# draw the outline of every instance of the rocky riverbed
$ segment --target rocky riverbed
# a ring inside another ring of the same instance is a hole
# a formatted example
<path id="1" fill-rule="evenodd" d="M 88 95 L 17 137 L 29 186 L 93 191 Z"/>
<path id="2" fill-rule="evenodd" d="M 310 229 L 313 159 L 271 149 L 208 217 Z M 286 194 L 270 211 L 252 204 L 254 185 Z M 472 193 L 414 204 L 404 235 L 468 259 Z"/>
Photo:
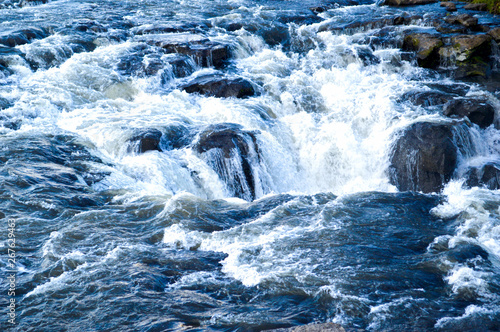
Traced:
<path id="1" fill-rule="evenodd" d="M 484 5 L 463 2 L 422 0 L 260 1 L 173 1 L 57 0 L 49 1 L 0 1 L 0 220 L 14 227 L 16 264 L 1 261 L 0 272 L 16 274 L 14 325 L 2 319 L 0 328 L 20 331 L 107 330 L 153 331 L 258 331 L 271 329 L 353 331 L 495 331 L 500 329 L 500 232 L 500 118 L 499 52 L 500 18 L 485 11 Z M 1 253 L 7 258 L 10 242 L 2 237 Z M 2 284 L 0 292 L 7 295 L 9 285 Z"/>

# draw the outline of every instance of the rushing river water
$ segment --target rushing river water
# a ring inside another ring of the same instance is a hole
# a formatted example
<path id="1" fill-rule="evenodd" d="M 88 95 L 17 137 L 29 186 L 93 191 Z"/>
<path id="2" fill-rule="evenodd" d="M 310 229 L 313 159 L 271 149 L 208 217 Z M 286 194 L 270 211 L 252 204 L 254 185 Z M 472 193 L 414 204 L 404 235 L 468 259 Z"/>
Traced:
<path id="1" fill-rule="evenodd" d="M 63 0 L 30 6 L 0 9 L 0 35 L 5 36 L 28 27 L 39 32 L 29 43 L 0 48 L 0 127 L 1 286 L 0 330 L 27 331 L 254 331 L 319 322 L 337 322 L 349 329 L 380 331 L 500 331 L 500 191 L 465 187 L 459 173 L 440 194 L 399 193 L 387 176 L 390 148 L 399 130 L 416 121 L 445 121 L 437 107 L 416 106 L 402 98 L 408 91 L 448 91 L 457 95 L 484 95 L 499 106 L 498 97 L 475 84 L 460 83 L 435 72 L 414 66 L 399 49 L 404 28 L 421 24 L 417 19 L 401 26 L 337 30 L 333 28 L 367 19 L 411 14 L 367 2 L 330 4 L 331 9 L 316 15 L 309 10 L 317 1 L 221 0 L 78 1 Z M 238 163 L 227 165 L 226 178 L 215 171 L 209 154 L 201 155 L 193 147 L 201 132 L 212 125 L 229 123 L 253 137 L 259 149 L 252 152 L 251 173 L 255 180 L 252 198 L 248 192 L 236 195 L 229 183 Z M 161 51 L 156 42 L 168 38 L 197 41 L 202 39 L 229 46 L 230 58 L 220 69 Z M 179 88 L 195 77 L 217 73 L 249 80 L 258 93 L 248 98 L 218 98 L 188 93 Z M 474 127 L 474 153 L 463 153 L 460 166 L 500 159 L 500 132 L 492 126 L 484 131 Z M 136 152 L 130 140 L 140 131 L 154 129 L 176 136 L 177 142 L 163 141 L 163 151 Z M 15 220 L 15 269 L 8 264 L 8 220 Z M 7 296 L 10 283 L 3 277 L 15 270 L 15 297 Z M 15 298 L 15 326 L 8 322 L 10 300 Z"/>

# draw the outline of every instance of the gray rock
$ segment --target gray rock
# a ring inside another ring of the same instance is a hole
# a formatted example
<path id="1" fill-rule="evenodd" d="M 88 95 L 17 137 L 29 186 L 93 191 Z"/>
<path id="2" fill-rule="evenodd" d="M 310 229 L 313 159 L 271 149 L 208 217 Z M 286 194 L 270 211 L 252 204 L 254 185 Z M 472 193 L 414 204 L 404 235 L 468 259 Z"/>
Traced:
<path id="1" fill-rule="evenodd" d="M 439 50 L 444 44 L 440 36 L 427 33 L 412 33 L 405 36 L 403 43 L 403 51 L 412 51 L 416 52 L 417 60 L 418 64 L 423 67 L 428 68 L 432 68 L 436 67 L 439 63 Z"/>
<path id="2" fill-rule="evenodd" d="M 198 77 L 185 85 L 181 86 L 182 89 L 189 93 L 197 93 L 208 96 L 221 97 L 227 97 L 244 98 L 254 96 L 256 92 L 252 84 L 248 81 L 242 78 L 228 78 L 218 75 L 208 75 L 204 76 Z"/>
<path id="3" fill-rule="evenodd" d="M 467 10 L 485 11 L 488 11 L 488 5 L 485 3 L 472 3 L 465 5 L 463 8 Z"/>
<path id="4" fill-rule="evenodd" d="M 397 140 L 392 149 L 392 154 L 390 160 L 389 175 L 391 183 L 395 185 L 400 191 L 421 191 L 425 193 L 439 192 L 443 187 L 451 178 L 457 165 L 459 150 L 454 141 L 454 124 L 422 122 L 418 122 L 405 129 Z"/>
<path id="5" fill-rule="evenodd" d="M 452 15 L 445 18 L 445 21 L 450 24 L 460 24 L 468 28 L 471 28 L 478 25 L 478 19 L 468 14 L 460 14 L 458 15 Z"/>
<path id="6" fill-rule="evenodd" d="M 234 196 L 250 201 L 255 199 L 255 181 L 252 166 L 259 163 L 259 151 L 256 138 L 255 133 L 243 130 L 241 126 L 236 124 L 222 123 L 224 124 L 211 125 L 202 132 L 194 146 L 194 148 L 213 169 L 226 184 L 229 190 Z"/>
<path id="7" fill-rule="evenodd" d="M 471 122 L 477 124 L 480 128 L 485 128 L 493 124 L 494 119 L 495 115 L 495 111 L 492 105 L 485 100 L 480 99 L 476 98 L 458 98 L 450 101 L 446 103 L 443 107 L 443 114 L 450 117 L 455 116 L 459 118 L 468 117 Z"/>
<path id="8" fill-rule="evenodd" d="M 480 186 L 484 186 L 491 190 L 495 190 L 500 189 L 500 164 L 491 162 L 479 167 L 474 167 L 469 170 L 466 175 L 466 183 L 469 187 Z"/>
<path id="9" fill-rule="evenodd" d="M 454 2 L 448 1 L 444 1 L 440 3 L 440 4 L 441 7 L 445 7 L 447 11 L 448 11 L 452 12 L 457 11 L 456 4 Z"/>

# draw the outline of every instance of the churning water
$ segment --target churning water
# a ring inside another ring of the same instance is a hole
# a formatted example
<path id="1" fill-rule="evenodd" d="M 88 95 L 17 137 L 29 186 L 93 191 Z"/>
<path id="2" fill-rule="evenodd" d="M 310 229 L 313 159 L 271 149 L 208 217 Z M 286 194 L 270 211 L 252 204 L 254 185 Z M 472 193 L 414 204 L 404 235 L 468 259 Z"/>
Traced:
<path id="1" fill-rule="evenodd" d="M 340 3 L 318 16 L 308 10 L 316 1 L 213 1 L 209 0 L 89 1 L 59 0 L 33 6 L 0 8 L 0 34 L 7 36 L 27 28 L 39 33 L 27 43 L 0 48 L 0 189 L 2 276 L 9 275 L 7 220 L 15 220 L 16 326 L 8 323 L 9 283 L 1 279 L 2 330 L 31 331 L 129 331 L 200 330 L 249 331 L 333 321 L 348 328 L 375 331 L 500 331 L 500 191 L 464 187 L 459 175 L 439 194 L 400 193 L 389 181 L 388 170 L 391 146 L 399 130 L 416 121 L 446 121 L 435 107 L 414 106 L 401 97 L 409 91 L 447 90 L 460 95 L 482 95 L 498 105 L 497 97 L 476 85 L 457 82 L 411 64 L 400 51 L 402 31 L 409 26 L 335 29 L 370 18 L 390 17 L 403 11 L 379 7 L 371 3 Z M 179 88 L 194 78 L 211 73 L 247 79 L 256 91 L 255 96 L 241 99 L 189 94 Z M 238 153 L 224 160 L 215 149 L 203 154 L 195 146 L 205 130 L 219 124 L 243 133 L 250 165 L 242 165 Z M 163 39 L 228 45 L 230 58 L 222 68 L 203 64 L 200 59 L 163 52 L 158 45 Z M 460 161 L 462 166 L 500 158 L 499 131 L 491 127 L 483 131 L 472 127 L 474 143 Z M 148 130 L 164 132 L 161 151 L 137 152 L 133 137 Z M 250 173 L 255 188 L 234 189 Z"/>

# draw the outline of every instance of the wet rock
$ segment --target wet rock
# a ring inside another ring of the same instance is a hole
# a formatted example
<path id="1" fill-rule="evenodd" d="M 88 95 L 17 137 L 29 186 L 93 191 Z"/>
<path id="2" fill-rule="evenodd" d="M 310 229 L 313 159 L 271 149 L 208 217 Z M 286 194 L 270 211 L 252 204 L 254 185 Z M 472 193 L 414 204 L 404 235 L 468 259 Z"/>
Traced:
<path id="1" fill-rule="evenodd" d="M 106 32 L 109 30 L 101 24 L 96 21 L 92 20 L 80 20 L 73 23 L 73 29 L 80 32 L 90 32 L 99 33 Z"/>
<path id="2" fill-rule="evenodd" d="M 391 183 L 395 185 L 400 191 L 421 191 L 425 193 L 438 192 L 442 189 L 444 184 L 450 180 L 456 168 L 458 155 L 458 149 L 454 141 L 453 124 L 447 124 L 424 122 L 418 122 L 405 129 L 392 148 L 392 154 L 390 160 L 389 174 Z"/>
<path id="3" fill-rule="evenodd" d="M 452 15 L 445 18 L 445 22 L 446 22 L 450 24 L 460 24 L 464 26 L 464 27 L 471 28 L 475 27 L 478 23 L 478 19 L 468 14 L 461 14 L 457 15 Z"/>
<path id="4" fill-rule="evenodd" d="M 496 42 L 500 42 L 500 27 L 499 27 L 492 29 L 488 31 L 488 35 L 490 35 Z"/>
<path id="5" fill-rule="evenodd" d="M 184 90 L 189 93 L 197 93 L 208 96 L 219 97 L 230 97 L 243 98 L 253 96 L 257 93 L 256 92 L 252 84 L 248 81 L 242 78 L 229 78 L 218 75 L 208 75 L 204 76 L 198 77 L 192 81 L 181 87 Z"/>
<path id="6" fill-rule="evenodd" d="M 439 23 L 435 25 L 437 31 L 444 34 L 454 34 L 458 33 L 462 34 L 467 32 L 467 28 L 461 25 L 452 24 L 444 23 L 441 20 Z"/>
<path id="7" fill-rule="evenodd" d="M 357 57 L 362 61 L 364 66 L 375 65 L 373 64 L 378 64 L 380 63 L 380 59 L 376 56 L 373 53 L 370 48 L 366 47 L 360 47 L 356 49 Z"/>
<path id="8" fill-rule="evenodd" d="M 161 151 L 160 144 L 161 139 L 163 135 L 162 132 L 156 129 L 150 129 L 140 132 L 130 139 L 131 146 L 133 151 L 137 153 L 143 153 L 147 151 Z"/>
<path id="9" fill-rule="evenodd" d="M 289 29 L 287 25 L 282 23 L 276 23 L 269 27 L 264 28 L 258 31 L 257 30 L 257 34 L 261 36 L 268 45 L 273 46 L 281 45 L 288 46 L 290 39 Z"/>
<path id="10" fill-rule="evenodd" d="M 443 114 L 450 117 L 454 116 L 459 118 L 468 117 L 471 122 L 477 124 L 480 128 L 485 128 L 493 124 L 495 113 L 494 107 L 489 103 L 485 100 L 474 98 L 458 98 L 450 101 L 446 103 L 443 107 Z"/>
<path id="11" fill-rule="evenodd" d="M 210 40 L 200 35 L 179 33 L 181 34 L 160 35 L 148 41 L 163 49 L 168 53 L 175 53 L 189 56 L 194 60 L 196 64 L 202 67 L 211 67 L 220 68 L 224 66 L 229 59 L 230 55 L 229 46 L 225 44 L 210 41 Z"/>
<path id="12" fill-rule="evenodd" d="M 186 127 L 180 124 L 173 124 L 161 130 L 157 129 L 147 129 L 138 131 L 133 137 L 129 139 L 129 152 L 142 153 L 149 151 L 167 151 L 184 148 L 190 144 L 192 139 L 191 131 Z"/>
<path id="13" fill-rule="evenodd" d="M 465 5 L 463 8 L 467 10 L 485 11 L 488 11 L 488 5 L 485 3 L 472 3 Z"/>
<path id="14" fill-rule="evenodd" d="M 439 63 L 439 50 L 444 44 L 440 37 L 438 36 L 427 33 L 412 33 L 405 36 L 403 43 L 403 50 L 408 51 L 415 51 L 416 53 L 417 61 L 420 66 L 427 68 L 431 68 L 436 67 Z"/>
<path id="15" fill-rule="evenodd" d="M 259 164 L 258 147 L 255 133 L 243 130 L 240 125 L 224 123 L 210 126 L 201 133 L 197 142 L 195 143 L 194 148 L 213 169 L 227 186 L 230 192 L 235 196 L 250 201 L 255 198 L 255 187 L 256 187 L 252 165 Z"/>
<path id="16" fill-rule="evenodd" d="M 46 29 L 34 28 L 27 28 L 29 29 L 24 29 L 11 33 L 0 36 L 0 44 L 11 47 L 13 47 L 30 43 L 32 40 L 45 38 L 50 35 Z"/>
<path id="17" fill-rule="evenodd" d="M 23 0 L 19 3 L 21 3 L 21 7 L 27 6 L 31 6 L 36 5 L 45 4 L 49 2 L 49 0 Z"/>
<path id="18" fill-rule="evenodd" d="M 165 58 L 165 61 L 171 65 L 172 67 L 172 71 L 175 77 L 180 78 L 185 77 L 190 75 L 194 72 L 194 68 L 193 63 L 189 57 L 175 54 Z"/>
<path id="19" fill-rule="evenodd" d="M 7 99 L 0 97 L 0 110 L 2 110 L 10 107 L 11 105 L 11 104 Z"/>
<path id="20" fill-rule="evenodd" d="M 284 328 L 269 330 L 266 331 L 270 332 L 346 332 L 346 330 L 340 325 L 333 323 L 324 323 L 322 324 L 312 324 L 288 328 Z"/>
<path id="21" fill-rule="evenodd" d="M 438 0 L 384 0 L 381 5 L 396 6 L 408 6 L 421 5 L 438 2 L 436 1 Z"/>
<path id="22" fill-rule="evenodd" d="M 13 72 L 9 67 L 12 59 L 18 57 L 24 58 L 24 54 L 16 48 L 0 45 L 0 78 L 4 78 L 10 76 Z"/>
<path id="23" fill-rule="evenodd" d="M 447 1 L 443 1 L 445 2 L 441 2 L 440 5 L 441 7 L 445 7 L 447 11 L 448 11 L 452 12 L 457 11 L 456 4 L 453 2 Z"/>
<path id="24" fill-rule="evenodd" d="M 394 17 L 376 19 L 362 20 L 352 22 L 344 23 L 330 22 L 326 22 L 320 25 L 318 29 L 319 32 L 328 31 L 352 32 L 363 31 L 394 25 L 398 25 L 407 24 L 411 21 L 411 17 L 399 16 Z"/>
<path id="25" fill-rule="evenodd" d="M 152 24 L 144 25 L 134 29 L 135 35 L 161 34 L 172 33 L 181 33 L 185 32 L 198 33 L 208 30 L 211 26 L 210 22 L 187 23 L 183 23 L 173 22 L 168 24 Z"/>
<path id="26" fill-rule="evenodd" d="M 155 46 L 144 44 L 139 44 L 131 49 L 122 56 L 116 66 L 117 70 L 123 75 L 142 77 L 148 77 L 160 74 L 163 85 L 173 77 L 181 78 L 187 76 L 193 73 L 196 66 L 188 56 L 176 54 L 166 54 L 162 49 Z"/>
<path id="27" fill-rule="evenodd" d="M 329 9 L 328 8 L 324 6 L 317 6 L 315 7 L 311 7 L 310 9 L 313 13 L 318 14 L 325 12 Z"/>
<path id="28" fill-rule="evenodd" d="M 162 130 L 163 135 L 160 143 L 160 147 L 163 151 L 167 151 L 177 149 L 181 149 L 186 147 L 192 143 L 193 137 L 194 135 L 191 129 L 182 124 L 172 124 Z"/>
<path id="29" fill-rule="evenodd" d="M 478 34 L 476 35 L 461 35 L 453 37 L 452 36 L 450 45 L 443 47 L 439 50 L 439 55 L 442 63 L 457 67 L 454 71 L 455 78 L 463 78 L 476 76 L 489 77 L 491 70 L 489 63 L 489 57 L 491 53 L 491 44 L 492 36 L 485 34 Z"/>
<path id="30" fill-rule="evenodd" d="M 484 186 L 491 190 L 495 190 L 500 189 L 500 164 L 491 162 L 483 165 L 479 167 L 473 167 L 469 170 L 465 176 L 467 180 L 466 181 L 466 185 L 470 187 Z"/>
<path id="31" fill-rule="evenodd" d="M 418 106 L 429 107 L 434 106 L 443 105 L 454 98 L 453 94 L 446 93 L 439 91 L 411 91 L 406 93 L 402 95 L 402 100 L 407 100 L 413 104 Z"/>

